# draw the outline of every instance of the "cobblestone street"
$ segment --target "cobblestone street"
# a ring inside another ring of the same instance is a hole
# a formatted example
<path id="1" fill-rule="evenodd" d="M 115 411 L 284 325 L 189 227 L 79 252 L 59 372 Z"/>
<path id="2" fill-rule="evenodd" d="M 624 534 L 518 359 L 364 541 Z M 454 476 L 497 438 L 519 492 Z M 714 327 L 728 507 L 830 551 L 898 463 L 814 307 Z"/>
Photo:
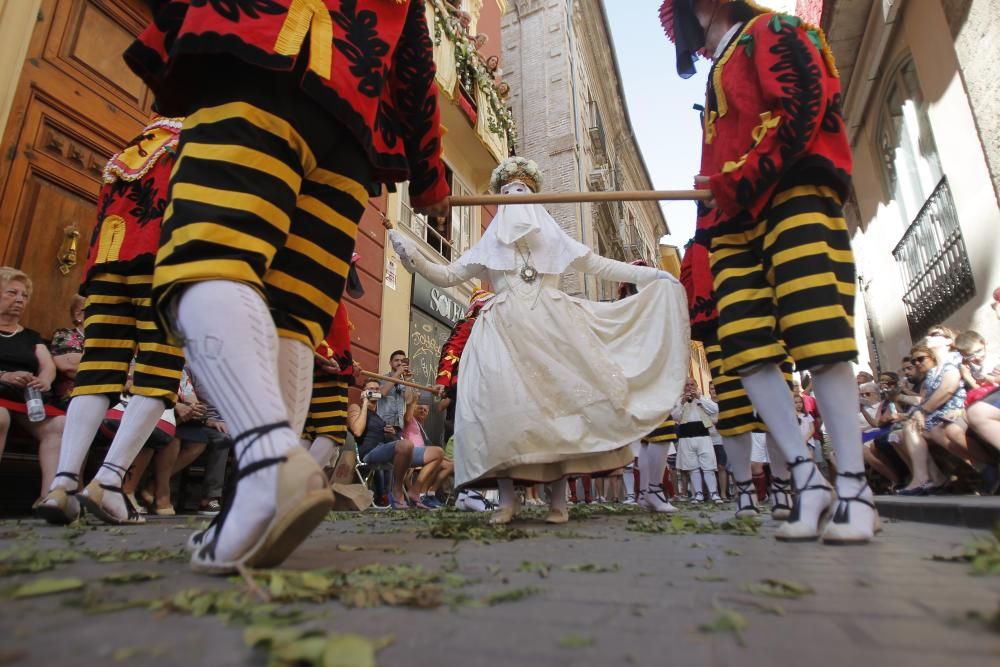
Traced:
<path id="1" fill-rule="evenodd" d="M 355 571 L 337 580 L 337 595 L 308 595 L 323 602 L 294 601 L 300 578 L 290 574 L 257 581 L 275 600 L 269 605 L 242 580 L 192 575 L 178 553 L 195 519 L 154 520 L 137 527 L 50 528 L 30 519 L 0 524 L 2 608 L 0 615 L 0 665 L 116 664 L 155 665 L 242 665 L 267 663 L 266 650 L 249 648 L 243 636 L 248 624 L 266 632 L 294 610 L 288 628 L 314 628 L 330 635 L 355 634 L 378 642 L 378 665 L 651 665 L 668 664 L 991 665 L 1000 660 L 1000 635 L 995 632 L 1000 577 L 970 575 L 970 563 L 932 560 L 962 553 L 963 545 L 989 536 L 982 531 L 900 521 L 889 522 L 874 546 L 853 548 L 779 544 L 771 537 L 776 524 L 766 518 L 755 535 L 746 525 L 726 523 L 732 513 L 701 514 L 689 506 L 679 520 L 621 511 L 606 513 L 578 507 L 570 525 L 553 529 L 532 516 L 500 531 L 479 524 L 481 517 L 452 513 L 335 515 L 286 562 L 285 569 Z M 69 590 L 38 597 L 22 586 L 43 578 Z M 365 664 L 355 639 L 333 664 Z M 334 575 L 324 575 L 306 586 L 325 588 Z"/>

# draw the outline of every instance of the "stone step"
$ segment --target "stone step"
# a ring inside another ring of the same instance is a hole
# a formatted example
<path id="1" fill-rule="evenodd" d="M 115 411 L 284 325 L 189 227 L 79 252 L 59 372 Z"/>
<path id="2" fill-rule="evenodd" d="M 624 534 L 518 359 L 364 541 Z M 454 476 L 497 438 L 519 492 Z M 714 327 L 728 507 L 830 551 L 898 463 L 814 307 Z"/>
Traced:
<path id="1" fill-rule="evenodd" d="M 907 497 L 903 496 L 876 496 L 875 502 L 881 516 L 901 520 L 985 529 L 993 529 L 1000 521 L 1000 496 L 944 496 Z"/>

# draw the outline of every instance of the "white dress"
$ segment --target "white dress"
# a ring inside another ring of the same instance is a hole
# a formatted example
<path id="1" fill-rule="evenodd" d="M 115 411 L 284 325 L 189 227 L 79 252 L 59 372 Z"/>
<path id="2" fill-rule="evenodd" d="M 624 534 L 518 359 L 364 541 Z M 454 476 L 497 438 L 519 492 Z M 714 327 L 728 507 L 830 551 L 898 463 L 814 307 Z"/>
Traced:
<path id="1" fill-rule="evenodd" d="M 640 284 L 638 293 L 618 302 L 600 303 L 569 296 L 558 289 L 559 274 L 541 272 L 533 282 L 524 282 L 518 270 L 528 262 L 519 254 L 511 270 L 498 271 L 462 261 L 445 267 L 419 257 L 413 258 L 413 267 L 436 285 L 449 286 L 477 278 L 488 281 L 496 295 L 478 317 L 462 357 L 458 383 L 455 428 L 455 481 L 458 486 L 507 478 L 548 483 L 564 476 L 613 470 L 629 464 L 634 456 L 629 444 L 654 430 L 669 414 L 683 388 L 688 373 L 689 329 L 685 292 L 676 279 L 657 279 L 658 271 L 603 258 L 585 249 L 567 267 L 611 281 Z"/>

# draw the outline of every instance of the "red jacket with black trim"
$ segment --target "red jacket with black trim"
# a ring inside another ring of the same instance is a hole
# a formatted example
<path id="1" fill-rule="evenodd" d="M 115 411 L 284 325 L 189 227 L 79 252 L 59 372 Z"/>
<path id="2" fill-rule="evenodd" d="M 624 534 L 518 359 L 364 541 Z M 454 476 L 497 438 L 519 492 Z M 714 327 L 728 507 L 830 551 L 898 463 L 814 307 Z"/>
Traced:
<path id="1" fill-rule="evenodd" d="M 411 204 L 418 207 L 440 201 L 450 193 L 443 162 L 432 43 L 422 0 L 154 0 L 154 20 L 124 54 L 127 64 L 155 91 L 159 111 L 174 114 L 191 113 L 183 101 L 190 96 L 189 84 L 171 67 L 185 55 L 227 54 L 268 70 L 291 71 L 300 57 L 309 57 L 301 85 L 304 92 L 323 106 L 352 132 L 366 151 L 380 182 L 410 181 Z M 309 55 L 300 52 L 308 35 Z"/>
<path id="2" fill-rule="evenodd" d="M 846 128 L 841 109 L 840 78 L 822 32 L 791 16 L 764 12 L 747 22 L 731 41 L 710 70 L 705 108 L 701 174 L 710 178 L 710 188 L 718 206 L 713 209 L 699 208 L 698 229 L 721 233 L 739 230 L 761 218 L 780 183 L 784 187 L 799 184 L 819 184 L 831 186 L 845 198 L 849 189 L 852 160 Z"/>
<path id="3" fill-rule="evenodd" d="M 103 171 L 104 184 L 99 194 L 97 221 L 91 240 L 82 278 L 81 294 L 86 294 L 86 284 L 96 273 L 106 272 L 135 276 L 151 276 L 159 244 L 162 220 L 166 208 L 169 177 L 176 160 L 176 148 L 183 118 L 158 118 L 150 124 L 120 152 L 111 157 Z"/>
<path id="4" fill-rule="evenodd" d="M 687 247 L 680 268 L 680 281 L 686 291 L 687 297 L 692 340 L 703 342 L 715 339 L 718 318 L 718 314 L 710 265 L 708 247 L 696 237 Z"/>
<path id="5" fill-rule="evenodd" d="M 353 360 L 350 335 L 351 331 L 351 325 L 347 306 L 342 299 L 339 305 L 326 338 L 317 347 L 315 352 L 322 357 L 335 360 L 341 369 L 339 373 L 328 373 L 317 369 L 315 375 L 319 377 L 332 375 L 349 377 L 354 375 Z"/>

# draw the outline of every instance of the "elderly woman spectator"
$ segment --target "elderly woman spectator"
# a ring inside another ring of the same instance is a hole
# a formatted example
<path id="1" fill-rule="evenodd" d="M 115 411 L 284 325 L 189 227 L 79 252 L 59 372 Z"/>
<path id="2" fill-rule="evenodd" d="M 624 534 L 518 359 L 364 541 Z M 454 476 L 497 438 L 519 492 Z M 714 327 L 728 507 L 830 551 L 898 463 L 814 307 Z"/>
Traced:
<path id="1" fill-rule="evenodd" d="M 57 466 L 64 419 L 60 411 L 47 405 L 44 418 L 33 422 L 28 419 L 25 397 L 26 390 L 33 389 L 44 394 L 48 392 L 56 376 L 56 366 L 39 333 L 20 324 L 20 320 L 28 303 L 32 288 L 31 280 L 23 271 L 9 267 L 0 267 L 0 457 L 3 452 L 11 423 L 17 421 L 39 444 L 39 458 L 42 476 L 40 495 L 44 495 L 52 481 Z"/>
<path id="2" fill-rule="evenodd" d="M 921 400 L 912 410 L 903 430 L 903 443 L 913 474 L 909 485 L 898 492 L 903 495 L 922 495 L 936 491 L 945 485 L 947 479 L 934 463 L 929 454 L 928 439 L 972 466 L 966 441 L 963 408 L 965 396 L 959 369 L 961 356 L 953 351 L 954 333 L 942 325 L 930 328 L 924 342 L 911 349 L 910 360 L 925 375 L 921 392 Z"/>
<path id="3" fill-rule="evenodd" d="M 74 384 L 76 375 L 82 356 L 84 345 L 84 310 L 85 298 L 75 294 L 71 301 L 69 311 L 72 328 L 58 328 L 53 332 L 49 348 L 57 370 L 57 377 L 52 390 L 54 404 L 63 409 L 67 407 Z"/>

